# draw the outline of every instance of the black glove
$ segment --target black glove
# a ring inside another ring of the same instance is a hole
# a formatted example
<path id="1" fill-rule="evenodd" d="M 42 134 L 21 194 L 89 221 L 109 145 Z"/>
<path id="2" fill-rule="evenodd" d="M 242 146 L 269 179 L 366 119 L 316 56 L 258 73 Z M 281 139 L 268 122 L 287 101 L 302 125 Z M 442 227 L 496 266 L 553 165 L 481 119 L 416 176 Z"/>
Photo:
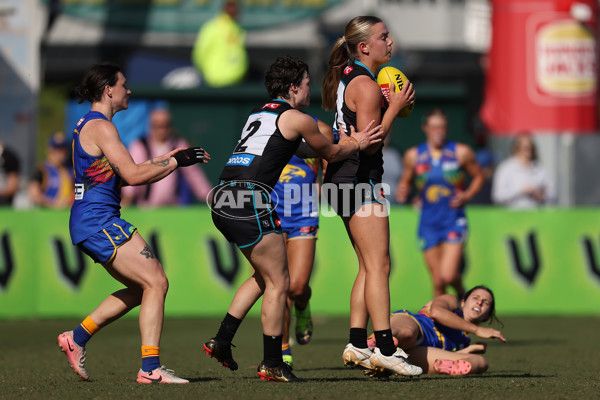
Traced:
<path id="1" fill-rule="evenodd" d="M 184 150 L 177 152 L 173 156 L 177 162 L 179 167 L 184 167 L 193 165 L 197 163 L 203 163 L 205 160 L 205 152 L 203 148 L 197 147 L 191 147 Z"/>

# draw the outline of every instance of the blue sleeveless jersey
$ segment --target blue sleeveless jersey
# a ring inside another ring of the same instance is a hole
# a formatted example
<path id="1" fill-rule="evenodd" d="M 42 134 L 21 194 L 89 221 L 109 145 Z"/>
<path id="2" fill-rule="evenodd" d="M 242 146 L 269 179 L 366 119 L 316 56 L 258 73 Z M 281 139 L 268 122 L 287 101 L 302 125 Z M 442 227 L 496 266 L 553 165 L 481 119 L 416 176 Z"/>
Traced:
<path id="1" fill-rule="evenodd" d="M 94 119 L 107 119 L 101 112 L 91 111 L 78 121 L 74 129 L 72 146 L 73 152 L 73 165 L 75 181 L 75 199 L 71 209 L 69 228 L 73 244 L 78 244 L 97 232 L 111 225 L 114 220 L 120 218 L 120 209 L 122 180 L 113 170 L 105 156 L 93 157 L 86 153 L 81 146 L 79 134 L 87 122 Z"/>
<path id="2" fill-rule="evenodd" d="M 314 158 L 312 159 L 303 159 L 294 155 L 289 162 L 284 168 L 271 194 L 271 198 L 276 205 L 276 211 L 281 221 L 282 228 L 287 229 L 295 227 L 317 226 L 319 214 L 318 207 L 319 198 L 316 183 L 318 172 L 319 160 Z"/>
<path id="3" fill-rule="evenodd" d="M 403 309 L 395 311 L 393 314 L 406 314 L 410 316 L 416 321 L 420 328 L 423 336 L 422 341 L 418 346 L 427 347 L 434 347 L 449 351 L 457 351 L 470 346 L 471 339 L 468 335 L 467 332 L 447 327 L 434 321 L 430 316 L 430 307 L 423 307 L 419 312 L 415 314 Z M 464 314 L 460 308 L 453 312 L 462 318 Z"/>
<path id="4" fill-rule="evenodd" d="M 456 156 L 456 142 L 448 141 L 438 154 L 431 154 L 426 143 L 419 145 L 417 159 L 414 169 L 416 186 L 419 191 L 422 203 L 420 227 L 437 227 L 442 228 L 454 225 L 461 219 L 465 218 L 464 207 L 456 208 L 450 207 L 449 202 L 457 189 L 463 189 L 465 184 L 465 177 Z"/>

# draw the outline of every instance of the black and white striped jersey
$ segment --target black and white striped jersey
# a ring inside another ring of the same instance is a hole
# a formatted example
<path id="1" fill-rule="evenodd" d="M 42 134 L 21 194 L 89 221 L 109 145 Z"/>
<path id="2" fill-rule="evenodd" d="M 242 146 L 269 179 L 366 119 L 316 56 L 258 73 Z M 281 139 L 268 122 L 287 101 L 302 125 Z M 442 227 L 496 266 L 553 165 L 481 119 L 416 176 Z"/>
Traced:
<path id="1" fill-rule="evenodd" d="M 289 103 L 283 100 L 277 99 L 267 103 L 253 110 L 249 116 L 242 132 L 241 138 L 220 175 L 220 179 L 224 181 L 253 181 L 262 183 L 273 188 L 286 164 L 288 163 L 300 144 L 301 138 L 291 141 L 283 137 L 278 126 L 279 117 L 285 112 L 294 108 Z"/>

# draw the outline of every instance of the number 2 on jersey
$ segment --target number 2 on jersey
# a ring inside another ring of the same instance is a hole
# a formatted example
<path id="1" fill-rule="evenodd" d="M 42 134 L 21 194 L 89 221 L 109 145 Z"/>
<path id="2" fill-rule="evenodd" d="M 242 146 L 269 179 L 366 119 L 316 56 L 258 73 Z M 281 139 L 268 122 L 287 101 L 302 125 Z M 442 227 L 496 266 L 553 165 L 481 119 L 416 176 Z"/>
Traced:
<path id="1" fill-rule="evenodd" d="M 249 124 L 247 131 L 249 132 L 246 136 L 239 141 L 234 151 L 234 153 L 242 153 L 246 151 L 247 146 L 244 145 L 248 139 L 258 131 L 260 127 L 261 123 L 260 121 L 253 121 L 253 122 Z"/>

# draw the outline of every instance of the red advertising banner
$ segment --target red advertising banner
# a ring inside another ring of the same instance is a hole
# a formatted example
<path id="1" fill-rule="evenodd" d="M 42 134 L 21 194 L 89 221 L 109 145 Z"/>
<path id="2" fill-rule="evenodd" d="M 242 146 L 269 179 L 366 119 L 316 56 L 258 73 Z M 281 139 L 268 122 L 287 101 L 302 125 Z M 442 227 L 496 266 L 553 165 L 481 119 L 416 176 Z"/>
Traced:
<path id="1" fill-rule="evenodd" d="M 492 42 L 487 62 L 485 98 L 480 117 L 494 135 L 508 135 L 525 132 L 538 132 L 559 133 L 563 132 L 590 133 L 598 130 L 597 10 L 597 3 L 593 0 L 492 0 Z"/>

